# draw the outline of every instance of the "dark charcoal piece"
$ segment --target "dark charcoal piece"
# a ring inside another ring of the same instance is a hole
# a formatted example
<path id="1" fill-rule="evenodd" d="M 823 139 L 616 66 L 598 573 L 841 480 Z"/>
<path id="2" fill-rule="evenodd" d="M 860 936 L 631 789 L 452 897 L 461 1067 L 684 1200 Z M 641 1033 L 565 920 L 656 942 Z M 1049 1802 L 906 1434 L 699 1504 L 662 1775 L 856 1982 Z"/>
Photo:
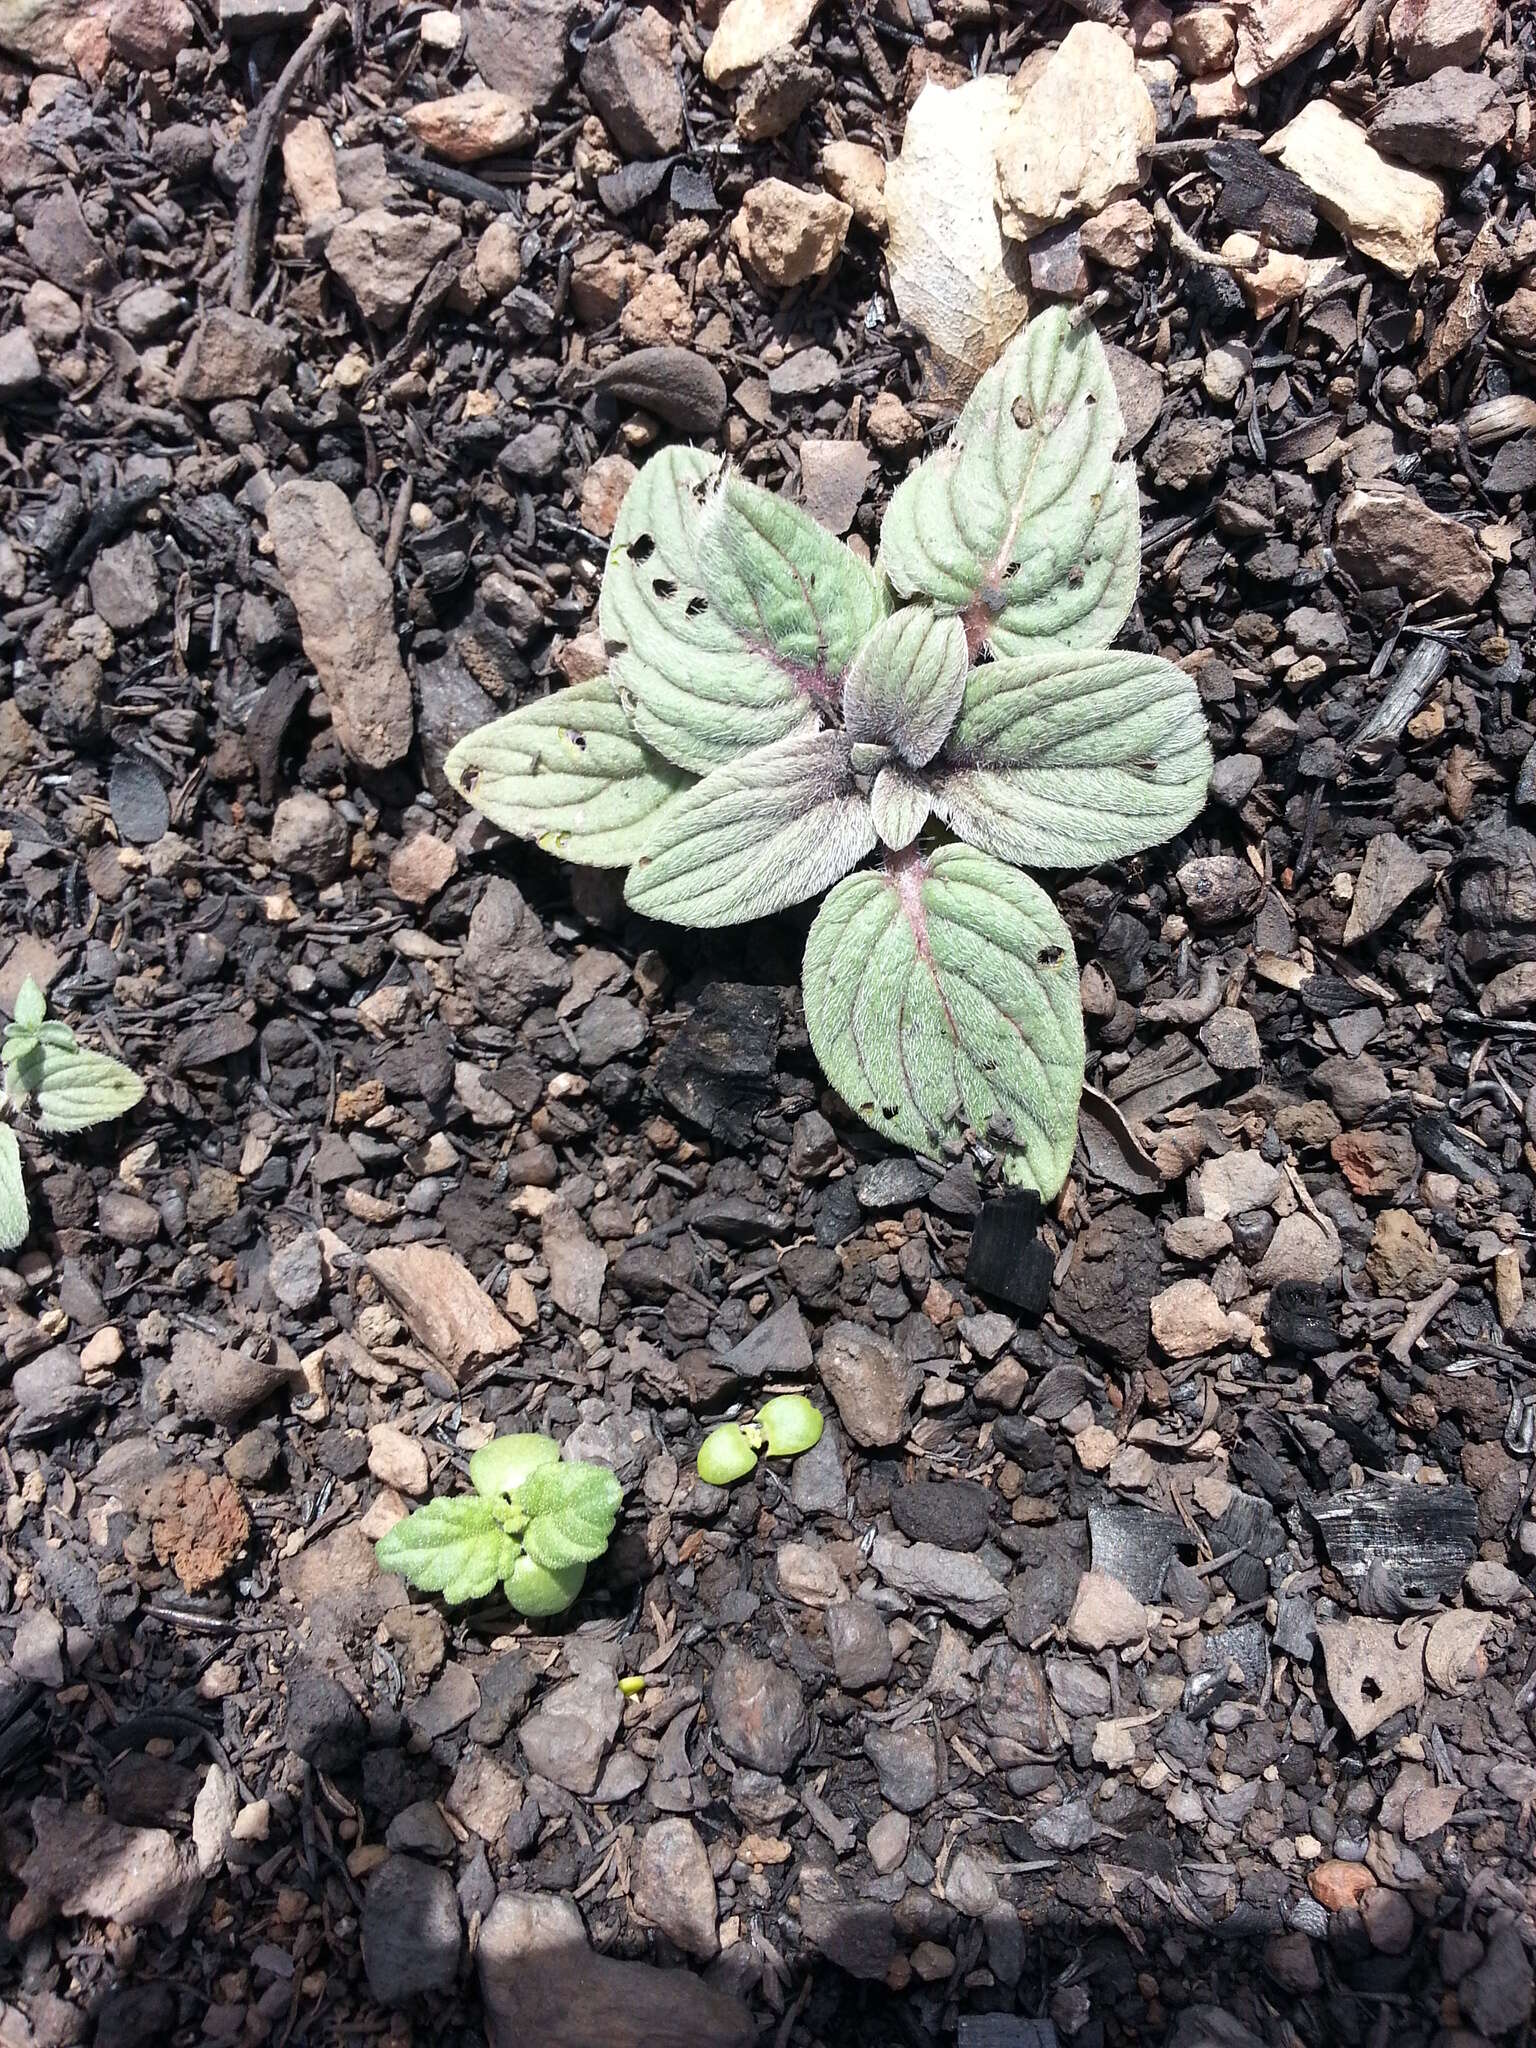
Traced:
<path id="1" fill-rule="evenodd" d="M 1240 1550 L 1260 1560 L 1268 1560 L 1284 1549 L 1286 1541 L 1285 1530 L 1266 1500 L 1240 1491 L 1234 1493 L 1221 1516 L 1212 1524 L 1211 1539 L 1215 1553 L 1221 1554 L 1231 1550 Z"/>
<path id="2" fill-rule="evenodd" d="M 669 1045 L 658 1066 L 656 1083 L 668 1105 L 731 1148 L 745 1148 L 752 1140 L 755 1116 L 776 1103 L 775 1065 L 782 1018 L 782 1000 L 776 989 L 731 983 L 712 983 L 703 990 L 692 1016 Z"/>
<path id="3" fill-rule="evenodd" d="M 1477 1504 L 1473 1492 L 1461 1485 L 1428 1488 L 1385 1481 L 1339 1493 L 1312 1509 L 1331 1564 L 1340 1577 L 1362 1588 L 1370 1581 L 1378 1594 L 1390 1588 L 1405 1611 L 1422 1603 L 1448 1599 L 1457 1591 L 1477 1552 Z"/>
<path id="4" fill-rule="evenodd" d="M 1270 1294 L 1267 1327 L 1272 1347 L 1277 1354 L 1292 1350 L 1306 1356 L 1319 1356 L 1338 1348 L 1339 1336 L 1333 1321 L 1332 1305 L 1322 1289 L 1309 1283 L 1288 1280 L 1277 1282 Z"/>
<path id="5" fill-rule="evenodd" d="M 1265 156 L 1251 143 L 1223 140 L 1208 151 L 1205 162 L 1223 185 L 1216 209 L 1217 219 L 1231 227 L 1266 236 L 1282 248 L 1299 253 L 1309 250 L 1319 225 L 1311 192 L 1300 178 Z"/>
<path id="6" fill-rule="evenodd" d="M 1089 1520 L 1093 1569 L 1107 1573 L 1124 1585 L 1140 1600 L 1149 1604 L 1160 1601 L 1169 1565 L 1177 1554 L 1179 1544 L 1189 1541 L 1188 1533 L 1176 1518 L 1128 1505 L 1101 1502 L 1090 1509 Z"/>
<path id="7" fill-rule="evenodd" d="M 1021 1313 L 1038 1321 L 1048 1305 L 1054 1258 L 1037 1236 L 1041 1207 L 1038 1195 L 1030 1190 L 985 1202 L 977 1218 L 966 1270 L 967 1286 L 1018 1309 Z"/>
<path id="8" fill-rule="evenodd" d="M 1162 1245 L 1160 1234 L 1149 1218 L 1126 1203 L 1098 1215 L 1076 1242 L 1073 1264 L 1053 1293 L 1052 1306 L 1071 1331 L 1085 1344 L 1125 1365 L 1134 1365 L 1146 1356 L 1150 1335 L 1150 1301 L 1161 1287 Z"/>
<path id="9" fill-rule="evenodd" d="M 1309 1014 L 1327 1019 L 1359 1011 L 1363 1005 L 1359 990 L 1341 977 L 1324 974 L 1308 977 L 1300 992 L 1301 1003 Z"/>
<path id="10" fill-rule="evenodd" d="M 989 1523 L 990 1491 L 977 1483 L 963 1480 L 945 1481 L 919 1480 L 892 1488 L 890 1510 L 898 1530 L 912 1541 L 931 1543 L 948 1550 L 967 1551 L 978 1549 L 986 1539 Z"/>
<path id="11" fill-rule="evenodd" d="M 147 763 L 125 753 L 114 763 L 109 782 L 108 797 L 114 824 L 123 840 L 134 846 L 152 845 L 165 835 L 170 823 L 169 800 L 160 777 Z"/>
<path id="12" fill-rule="evenodd" d="M 1058 2048 L 1055 2026 L 1049 2020 L 1033 2020 L 1010 2014 L 991 2013 L 960 2017 L 957 2048 Z"/>
<path id="13" fill-rule="evenodd" d="M 1411 1127 L 1413 1142 L 1428 1166 L 1467 1181 L 1475 1181 L 1482 1178 L 1497 1179 L 1500 1169 L 1496 1161 L 1445 1116 L 1426 1114 L 1415 1119 Z"/>

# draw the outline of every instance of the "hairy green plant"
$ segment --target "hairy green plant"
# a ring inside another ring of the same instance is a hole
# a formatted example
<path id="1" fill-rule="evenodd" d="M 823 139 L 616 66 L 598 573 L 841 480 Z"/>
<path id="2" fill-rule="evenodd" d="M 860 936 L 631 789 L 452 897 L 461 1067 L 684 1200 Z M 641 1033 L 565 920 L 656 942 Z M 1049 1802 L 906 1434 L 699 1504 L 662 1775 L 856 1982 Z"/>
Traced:
<path id="1" fill-rule="evenodd" d="M 1134 854 L 1185 828 L 1203 807 L 1213 757 L 1193 680 L 1166 659 L 1109 647 L 1135 603 L 1141 558 L 1134 465 L 1116 458 L 1124 423 L 1100 340 L 1067 309 L 1052 309 L 1030 324 L 978 384 L 948 443 L 895 489 L 872 567 L 798 508 L 697 449 L 670 447 L 649 460 L 627 493 L 612 538 L 599 608 L 608 672 L 480 728 L 449 754 L 449 779 L 491 821 L 579 864 L 628 867 L 625 898 L 638 913 L 700 928 L 770 915 L 830 889 L 808 936 L 803 975 L 807 1028 L 822 1068 L 850 1108 L 891 1139 L 929 1155 L 973 1137 L 1000 1154 L 1006 1178 L 1053 1196 L 1070 1168 L 1086 1056 L 1075 957 L 1066 923 L 1024 868 L 1081 868 Z"/>
<path id="2" fill-rule="evenodd" d="M 375 1545 L 380 1568 L 401 1574 L 422 1590 L 441 1593 L 451 1605 L 486 1599 L 500 1583 L 511 1607 L 528 1618 L 548 1617 L 565 1611 L 580 1593 L 588 1564 L 604 1554 L 621 1504 L 622 1487 L 611 1469 L 593 1463 L 562 1461 L 559 1443 L 540 1434 L 519 1434 L 493 1440 L 471 1456 L 469 1471 L 473 1494 L 438 1497 L 395 1524 Z"/>
<path id="3" fill-rule="evenodd" d="M 703 1440 L 696 1460 L 699 1477 L 709 1484 L 725 1486 L 754 1472 L 760 1452 L 770 1456 L 792 1458 L 809 1450 L 822 1438 L 823 1416 L 805 1396 L 789 1394 L 771 1398 L 751 1418 L 719 1424 Z"/>
<path id="4" fill-rule="evenodd" d="M 0 1127 L 0 1251 L 10 1252 L 25 1243 L 30 1223 L 19 1141 L 9 1116 L 25 1116 L 47 1133 L 71 1133 L 114 1119 L 134 1107 L 144 1094 L 144 1084 L 127 1066 L 108 1056 L 80 1046 L 69 1026 L 47 1017 L 45 996 L 34 979 L 28 976 L 17 994 L 13 1019 L 0 1040 L 0 1069 L 3 1073 Z"/>

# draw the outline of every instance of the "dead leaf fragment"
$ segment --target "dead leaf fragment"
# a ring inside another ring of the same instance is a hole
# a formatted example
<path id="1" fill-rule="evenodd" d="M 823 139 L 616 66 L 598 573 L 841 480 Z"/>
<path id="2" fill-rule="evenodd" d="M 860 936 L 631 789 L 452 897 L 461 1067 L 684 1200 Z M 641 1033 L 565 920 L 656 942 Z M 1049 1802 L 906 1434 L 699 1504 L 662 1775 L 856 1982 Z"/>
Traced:
<path id="1" fill-rule="evenodd" d="M 1318 1625 L 1318 1637 L 1323 1649 L 1328 1687 L 1334 1703 L 1356 1740 L 1363 1740 L 1399 1712 L 1422 1702 L 1425 1693 L 1423 1651 L 1426 1630 L 1419 1624 L 1406 1631 L 1400 1644 L 1395 1626 L 1389 1622 L 1357 1619 Z"/>
<path id="2" fill-rule="evenodd" d="M 1482 1643 L 1489 1625 L 1489 1616 L 1458 1608 L 1438 1616 L 1430 1627 L 1424 1653 L 1425 1666 L 1432 1683 L 1442 1692 L 1454 1693 L 1486 1673 L 1487 1663 L 1482 1651 Z"/>
<path id="3" fill-rule="evenodd" d="M 1010 111 L 1008 82 L 991 74 L 950 90 L 931 82 L 924 87 L 908 116 L 900 156 L 887 168 L 885 193 L 888 228 L 888 269 L 899 313 L 930 343 L 933 394 L 962 401 L 1028 316 L 1026 251 L 1004 240 L 998 213 L 995 157 Z"/>

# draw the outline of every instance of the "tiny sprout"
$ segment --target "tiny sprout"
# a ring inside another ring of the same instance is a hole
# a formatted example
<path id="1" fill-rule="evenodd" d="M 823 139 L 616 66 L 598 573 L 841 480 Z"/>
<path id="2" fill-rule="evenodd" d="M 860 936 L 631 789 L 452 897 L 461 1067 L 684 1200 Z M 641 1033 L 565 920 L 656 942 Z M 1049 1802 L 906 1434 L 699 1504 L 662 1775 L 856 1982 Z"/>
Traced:
<path id="1" fill-rule="evenodd" d="M 710 1432 L 700 1446 L 697 1462 L 698 1476 L 708 1484 L 726 1486 L 754 1471 L 759 1451 L 771 1456 L 795 1457 L 814 1447 L 823 1433 L 823 1418 L 812 1402 L 800 1395 L 782 1395 L 768 1401 L 753 1420 L 723 1423 Z"/>
<path id="2" fill-rule="evenodd" d="M 470 1458 L 471 1496 L 439 1497 L 397 1523 L 375 1546 L 382 1569 L 401 1573 L 422 1590 L 440 1592 L 450 1604 L 486 1599 L 499 1583 L 511 1607 L 529 1618 L 546 1618 L 566 1611 L 581 1592 L 588 1563 L 603 1555 L 623 1497 L 618 1479 L 604 1466 L 562 1460 L 558 1443 L 537 1434 L 521 1434 L 492 1440 Z"/>
<path id="3" fill-rule="evenodd" d="M 757 1422 L 765 1437 L 768 1454 L 772 1456 L 795 1457 L 811 1449 L 819 1441 L 823 1431 L 823 1417 L 815 1405 L 802 1395 L 782 1395 L 768 1401 L 758 1413 Z"/>
<path id="4" fill-rule="evenodd" d="M 10 1252 L 24 1244 L 30 1225 L 19 1141 L 9 1117 L 21 1115 L 48 1133 L 72 1133 L 112 1120 L 132 1108 L 144 1095 L 144 1083 L 119 1061 L 79 1046 L 70 1027 L 47 1016 L 45 996 L 30 975 L 16 994 L 12 1021 L 0 1038 L 0 1252 Z"/>
<path id="5" fill-rule="evenodd" d="M 619 1690 L 624 1696 L 632 1698 L 641 1696 L 646 1691 L 647 1681 L 643 1675 L 631 1674 L 619 1679 Z"/>
<path id="6" fill-rule="evenodd" d="M 740 1425 L 726 1422 L 710 1432 L 700 1447 L 697 1462 L 699 1477 L 710 1485 L 725 1486 L 753 1472 L 757 1462 L 757 1455 Z"/>

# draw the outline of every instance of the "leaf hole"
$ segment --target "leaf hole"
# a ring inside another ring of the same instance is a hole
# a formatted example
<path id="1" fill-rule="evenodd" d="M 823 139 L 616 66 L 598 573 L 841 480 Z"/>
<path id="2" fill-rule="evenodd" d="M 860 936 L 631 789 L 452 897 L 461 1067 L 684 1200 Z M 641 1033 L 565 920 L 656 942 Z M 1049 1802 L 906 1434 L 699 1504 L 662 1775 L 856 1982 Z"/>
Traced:
<path id="1" fill-rule="evenodd" d="M 1362 1678 L 1360 1688 L 1362 1700 L 1369 1703 L 1380 1700 L 1382 1696 L 1382 1688 L 1378 1681 L 1368 1675 Z"/>
<path id="2" fill-rule="evenodd" d="M 561 738 L 579 752 L 584 753 L 588 744 L 586 736 L 580 731 L 568 728 L 561 728 L 560 733 Z"/>
<path id="3" fill-rule="evenodd" d="M 648 560 L 654 552 L 655 542 L 650 534 L 641 532 L 631 543 L 629 550 L 631 558 L 634 562 L 642 564 Z"/>
<path id="4" fill-rule="evenodd" d="M 697 595 L 689 599 L 686 608 L 686 615 L 690 618 L 696 618 L 705 614 L 708 609 L 708 602 L 703 596 Z"/>
<path id="5" fill-rule="evenodd" d="M 1013 402 L 1011 412 L 1015 426 L 1022 431 L 1029 431 L 1035 424 L 1034 414 L 1025 395 L 1020 393 Z"/>
<path id="6" fill-rule="evenodd" d="M 676 595 L 677 586 L 671 579 L 664 577 L 657 577 L 652 580 L 652 589 L 655 596 L 664 601 L 669 600 Z"/>
<path id="7" fill-rule="evenodd" d="M 1073 589 L 1081 588 L 1085 579 L 1084 568 L 1080 565 L 1073 565 L 1068 571 L 1066 579 L 1068 586 Z"/>
<path id="8" fill-rule="evenodd" d="M 881 1115 L 888 1120 L 895 1120 L 900 1113 L 898 1106 L 881 1105 Z"/>
<path id="9" fill-rule="evenodd" d="M 471 796 L 480 779 L 480 770 L 472 767 L 464 771 L 461 777 L 461 787 L 465 796 Z"/>
<path id="10" fill-rule="evenodd" d="M 1051 944 L 1040 949 L 1037 955 L 1037 967 L 1049 967 L 1060 963 L 1064 956 L 1062 946 Z"/>
<path id="11" fill-rule="evenodd" d="M 1096 404 L 1096 394 L 1091 390 L 1086 393 L 1084 402 L 1086 407 L 1093 408 Z"/>

